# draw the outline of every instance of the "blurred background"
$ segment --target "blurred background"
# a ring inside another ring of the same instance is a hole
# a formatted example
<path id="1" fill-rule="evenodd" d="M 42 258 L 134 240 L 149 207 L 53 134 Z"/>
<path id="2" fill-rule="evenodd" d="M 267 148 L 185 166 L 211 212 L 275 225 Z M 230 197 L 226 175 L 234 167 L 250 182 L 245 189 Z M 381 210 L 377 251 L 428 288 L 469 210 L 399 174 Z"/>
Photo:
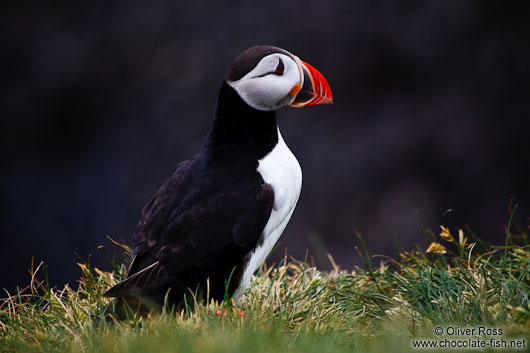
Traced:
<path id="1" fill-rule="evenodd" d="M 525 226 L 530 207 L 530 99 L 530 2 L 485 1 L 332 1 L 270 0 L 259 4 L 246 1 L 125 1 L 8 3 L 1 12 L 2 59 L 0 208 L 2 244 L 0 248 L 0 289 L 28 285 L 31 257 L 47 262 L 52 285 L 74 284 L 80 275 L 75 253 L 100 268 L 111 269 L 98 246 L 103 244 L 109 254 L 118 251 L 105 237 L 130 241 L 142 209 L 178 162 L 197 154 L 211 122 L 222 77 L 236 55 L 248 47 L 259 44 L 273 44 L 286 49 L 318 68 L 331 84 L 335 105 L 278 111 L 283 136 L 303 167 L 304 183 L 298 206 L 271 260 L 277 262 L 286 252 L 302 260 L 307 248 L 318 268 L 329 269 L 328 251 L 344 269 L 361 263 L 354 247 L 359 245 L 354 228 L 363 235 L 372 253 L 394 255 L 394 238 L 403 249 L 428 246 L 421 224 L 438 234 L 440 224 L 468 229 L 494 243 L 503 243 L 510 199 L 520 204 L 515 217 Z"/>

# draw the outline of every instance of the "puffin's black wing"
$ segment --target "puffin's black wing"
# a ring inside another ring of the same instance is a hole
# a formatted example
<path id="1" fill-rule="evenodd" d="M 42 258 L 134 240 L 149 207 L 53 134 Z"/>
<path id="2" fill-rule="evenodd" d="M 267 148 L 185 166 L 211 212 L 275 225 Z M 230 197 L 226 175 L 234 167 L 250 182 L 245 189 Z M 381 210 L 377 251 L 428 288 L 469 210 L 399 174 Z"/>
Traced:
<path id="1" fill-rule="evenodd" d="M 245 172 L 226 169 L 222 173 L 218 167 L 213 172 L 202 166 L 200 158 L 198 157 L 179 165 L 150 202 L 145 207 L 136 234 L 133 238 L 133 260 L 127 278 L 104 294 L 113 297 L 125 297 L 164 292 L 171 286 L 173 291 L 177 288 L 177 292 L 196 287 L 206 278 L 210 280 L 211 297 L 215 297 L 216 292 L 223 291 L 227 275 L 234 275 L 231 280 L 232 290 L 239 274 L 234 272 L 242 271 L 242 263 L 247 253 L 255 247 L 270 216 L 274 200 L 274 193 L 272 187 L 265 183 L 257 172 Z"/>

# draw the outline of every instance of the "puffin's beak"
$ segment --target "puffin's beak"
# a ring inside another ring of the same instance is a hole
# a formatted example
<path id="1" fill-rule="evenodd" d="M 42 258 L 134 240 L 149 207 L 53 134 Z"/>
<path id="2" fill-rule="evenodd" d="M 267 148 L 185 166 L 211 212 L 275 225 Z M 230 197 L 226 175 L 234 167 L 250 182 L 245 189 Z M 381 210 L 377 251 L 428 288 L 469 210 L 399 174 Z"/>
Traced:
<path id="1" fill-rule="evenodd" d="M 295 107 L 301 107 L 322 104 L 329 104 L 333 103 L 333 99 L 330 87 L 327 81 L 321 73 L 312 66 L 296 57 L 296 60 L 300 70 L 301 78 L 301 83 L 294 86 L 290 94 L 296 96 L 290 106 Z"/>

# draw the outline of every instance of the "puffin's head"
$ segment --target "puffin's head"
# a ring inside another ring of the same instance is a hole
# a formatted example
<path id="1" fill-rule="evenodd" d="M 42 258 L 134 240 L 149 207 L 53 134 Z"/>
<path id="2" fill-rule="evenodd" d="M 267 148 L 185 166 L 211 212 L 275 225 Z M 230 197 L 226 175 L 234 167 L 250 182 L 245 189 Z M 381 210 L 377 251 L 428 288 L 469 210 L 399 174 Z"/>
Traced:
<path id="1" fill-rule="evenodd" d="M 255 46 L 246 50 L 239 55 L 232 64 L 225 77 L 226 82 L 231 86 L 248 105 L 258 110 L 267 111 L 275 110 L 288 105 L 295 107 L 332 103 L 333 101 L 331 90 L 325 78 L 316 69 L 285 50 L 272 46 Z"/>

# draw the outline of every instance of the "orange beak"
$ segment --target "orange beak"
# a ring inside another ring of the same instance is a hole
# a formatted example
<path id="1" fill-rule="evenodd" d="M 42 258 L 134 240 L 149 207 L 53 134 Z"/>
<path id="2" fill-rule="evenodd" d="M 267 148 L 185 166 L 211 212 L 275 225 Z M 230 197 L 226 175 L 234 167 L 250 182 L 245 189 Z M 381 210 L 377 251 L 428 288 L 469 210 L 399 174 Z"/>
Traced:
<path id="1" fill-rule="evenodd" d="M 296 96 L 294 100 L 291 104 L 292 107 L 301 107 L 322 104 L 329 104 L 333 103 L 333 99 L 330 87 L 327 81 L 321 73 L 309 64 L 304 62 L 298 58 L 295 58 L 301 70 L 301 81 L 300 85 L 295 85 L 291 91 Z"/>

